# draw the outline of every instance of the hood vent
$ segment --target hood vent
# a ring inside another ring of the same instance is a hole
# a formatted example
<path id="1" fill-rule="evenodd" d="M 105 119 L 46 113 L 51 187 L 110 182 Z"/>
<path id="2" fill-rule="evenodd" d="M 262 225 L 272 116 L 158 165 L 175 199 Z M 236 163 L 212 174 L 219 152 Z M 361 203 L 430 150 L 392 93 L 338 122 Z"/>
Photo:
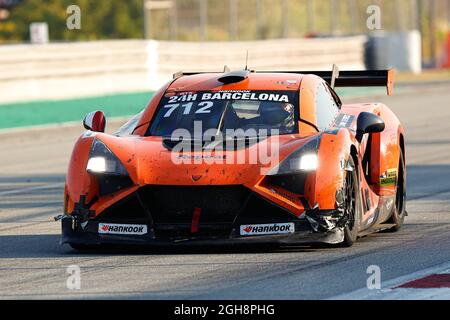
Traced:
<path id="1" fill-rule="evenodd" d="M 219 81 L 225 84 L 228 84 L 240 82 L 248 78 L 248 76 L 250 72 L 249 70 L 239 70 L 237 71 L 233 71 L 229 72 L 218 78 L 218 82 Z"/>

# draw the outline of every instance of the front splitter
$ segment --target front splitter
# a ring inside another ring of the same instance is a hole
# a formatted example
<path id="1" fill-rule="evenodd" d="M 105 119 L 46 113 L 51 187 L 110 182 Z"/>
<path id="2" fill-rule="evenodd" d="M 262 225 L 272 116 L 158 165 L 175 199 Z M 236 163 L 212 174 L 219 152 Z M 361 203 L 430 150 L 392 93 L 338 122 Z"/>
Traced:
<path id="1" fill-rule="evenodd" d="M 94 232 L 95 228 L 91 228 L 84 230 L 79 228 L 74 230 L 71 218 L 66 218 L 62 219 L 62 231 L 61 244 L 74 244 L 90 246 L 111 245 L 155 245 L 159 246 L 200 245 L 221 245 L 254 244 L 271 244 L 288 245 L 311 244 L 319 243 L 334 244 L 341 243 L 344 238 L 344 233 L 343 228 L 336 228 L 327 232 L 315 232 L 311 230 L 304 229 L 293 233 L 285 234 L 262 235 L 242 236 L 217 237 L 211 236 L 197 236 L 193 235 L 185 238 L 156 238 L 152 232 L 144 235 L 101 234 Z"/>

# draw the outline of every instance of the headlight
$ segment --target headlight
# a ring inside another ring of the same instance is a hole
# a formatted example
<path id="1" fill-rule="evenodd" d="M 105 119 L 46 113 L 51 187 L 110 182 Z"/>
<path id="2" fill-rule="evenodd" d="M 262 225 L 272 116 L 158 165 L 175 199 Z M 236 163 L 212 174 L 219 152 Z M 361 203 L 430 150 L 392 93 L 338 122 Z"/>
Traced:
<path id="1" fill-rule="evenodd" d="M 95 140 L 91 149 L 86 169 L 88 173 L 99 174 L 113 175 L 124 176 L 128 176 L 127 172 L 123 165 L 117 157 L 108 149 L 104 143 L 99 140 Z"/>
<path id="2" fill-rule="evenodd" d="M 318 158 L 316 154 L 304 154 L 300 159 L 300 164 L 299 166 L 300 170 L 310 171 L 311 170 L 316 170 L 318 166 Z"/>
<path id="3" fill-rule="evenodd" d="M 312 171 L 317 169 L 319 160 L 317 155 L 318 145 L 319 147 L 320 136 L 317 136 L 306 143 L 301 147 L 290 155 L 278 165 L 273 168 L 267 175 L 284 175 L 304 172 L 307 171 Z"/>
<path id="4" fill-rule="evenodd" d="M 88 160 L 87 169 L 88 172 L 97 173 L 102 173 L 106 172 L 106 162 L 105 158 L 101 157 L 93 157 Z"/>

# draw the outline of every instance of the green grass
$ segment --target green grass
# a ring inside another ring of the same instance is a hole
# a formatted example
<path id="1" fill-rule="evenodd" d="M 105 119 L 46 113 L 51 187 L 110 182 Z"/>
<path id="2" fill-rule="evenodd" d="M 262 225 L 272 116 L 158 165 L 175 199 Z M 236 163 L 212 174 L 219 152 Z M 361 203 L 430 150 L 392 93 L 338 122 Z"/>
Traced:
<path id="1" fill-rule="evenodd" d="M 107 118 L 126 116 L 135 114 L 145 108 L 153 95 L 153 92 L 139 92 L 135 93 L 118 94 L 86 98 L 61 100 L 38 101 L 0 105 L 0 129 L 52 124 L 74 121 L 81 121 L 88 112 L 96 110 L 102 110 L 105 114 Z"/>

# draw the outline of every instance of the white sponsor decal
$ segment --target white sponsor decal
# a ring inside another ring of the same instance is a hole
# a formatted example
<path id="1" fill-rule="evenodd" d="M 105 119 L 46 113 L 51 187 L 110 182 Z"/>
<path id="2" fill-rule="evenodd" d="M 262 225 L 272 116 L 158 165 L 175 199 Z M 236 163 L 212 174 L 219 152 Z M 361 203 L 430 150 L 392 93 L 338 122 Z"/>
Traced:
<path id="1" fill-rule="evenodd" d="M 254 235 L 277 234 L 283 234 L 294 233 L 295 229 L 294 223 L 277 223 L 273 224 L 267 224 L 245 225 L 240 225 L 240 234 L 245 236 L 250 235 Z"/>
<path id="2" fill-rule="evenodd" d="M 168 104 L 183 102 L 189 102 L 201 100 L 201 101 L 222 100 L 241 100 L 260 101 L 289 102 L 289 96 L 286 94 L 271 92 L 262 92 L 240 91 L 234 91 L 205 92 L 200 94 L 194 93 L 181 94 L 169 97 Z M 170 107 L 168 105 L 164 107 Z"/>
<path id="3" fill-rule="evenodd" d="M 100 234 L 116 234 L 137 235 L 142 235 L 147 234 L 147 225 L 125 224 L 99 223 L 98 228 L 99 235 Z"/>

